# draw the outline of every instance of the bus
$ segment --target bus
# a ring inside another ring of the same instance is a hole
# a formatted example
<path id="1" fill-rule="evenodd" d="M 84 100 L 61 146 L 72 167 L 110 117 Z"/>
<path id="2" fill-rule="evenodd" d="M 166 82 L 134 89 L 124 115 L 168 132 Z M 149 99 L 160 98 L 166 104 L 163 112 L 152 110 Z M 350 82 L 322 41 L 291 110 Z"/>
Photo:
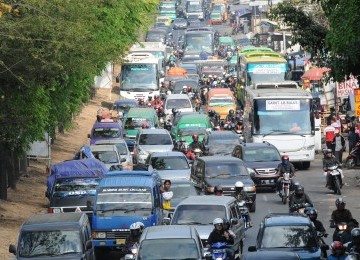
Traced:
<path id="1" fill-rule="evenodd" d="M 315 130 L 320 132 L 320 129 L 315 129 L 314 112 L 313 99 L 311 93 L 299 88 L 296 82 L 289 81 L 285 81 L 280 83 L 275 83 L 269 82 L 256 84 L 245 88 L 244 117 L 244 127 L 243 132 L 245 141 L 257 143 L 268 142 L 274 145 L 279 151 L 281 155 L 287 155 L 292 162 L 299 163 L 301 168 L 306 169 L 310 167 L 310 162 L 314 160 L 315 152 Z"/>
<path id="2" fill-rule="evenodd" d="M 209 55 L 214 55 L 214 31 L 210 28 L 192 28 L 186 30 L 184 36 L 184 47 L 183 45 L 184 52 L 184 56 L 188 53 L 195 53 L 199 54 L 203 52 L 207 53 Z"/>
<path id="3" fill-rule="evenodd" d="M 159 59 L 150 53 L 135 52 L 129 54 L 125 59 L 124 63 L 121 65 L 120 84 L 120 96 L 129 99 L 142 99 L 146 100 L 149 96 L 153 97 L 160 94 L 160 70 Z"/>

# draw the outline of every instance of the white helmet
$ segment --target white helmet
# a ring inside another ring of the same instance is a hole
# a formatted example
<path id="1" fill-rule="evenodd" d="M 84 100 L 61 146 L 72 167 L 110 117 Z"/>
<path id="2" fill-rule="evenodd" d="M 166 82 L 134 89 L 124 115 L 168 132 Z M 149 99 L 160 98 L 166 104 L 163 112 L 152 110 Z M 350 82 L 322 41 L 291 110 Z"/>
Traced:
<path id="1" fill-rule="evenodd" d="M 225 80 L 222 79 L 220 82 L 223 83 L 225 83 Z"/>
<path id="2" fill-rule="evenodd" d="M 187 86 L 183 86 L 182 89 L 187 89 Z"/>
<path id="3" fill-rule="evenodd" d="M 140 226 L 139 222 L 136 222 L 131 224 L 129 229 L 132 230 L 136 230 L 137 229 L 141 230 L 141 226 Z"/>
<path id="4" fill-rule="evenodd" d="M 239 181 L 238 180 L 235 184 L 235 187 L 238 188 L 243 188 L 244 186 L 243 182 Z"/>
<path id="5" fill-rule="evenodd" d="M 171 191 L 167 192 L 164 192 L 162 193 L 163 199 L 167 201 L 172 199 L 173 195 L 173 192 Z"/>
<path id="6" fill-rule="evenodd" d="M 208 74 L 208 78 L 212 78 L 212 77 L 211 73 L 209 76 Z"/>
<path id="7" fill-rule="evenodd" d="M 123 112 L 119 111 L 121 112 L 118 112 L 118 116 L 119 118 L 123 118 Z"/>
<path id="8" fill-rule="evenodd" d="M 215 220 L 214 218 L 213 224 L 214 226 L 218 224 L 223 224 L 223 219 L 221 218 L 216 218 Z"/>
<path id="9" fill-rule="evenodd" d="M 140 226 L 140 230 L 142 230 L 146 227 L 145 226 L 142 222 L 135 222 L 137 223 L 133 223 L 139 225 Z"/>

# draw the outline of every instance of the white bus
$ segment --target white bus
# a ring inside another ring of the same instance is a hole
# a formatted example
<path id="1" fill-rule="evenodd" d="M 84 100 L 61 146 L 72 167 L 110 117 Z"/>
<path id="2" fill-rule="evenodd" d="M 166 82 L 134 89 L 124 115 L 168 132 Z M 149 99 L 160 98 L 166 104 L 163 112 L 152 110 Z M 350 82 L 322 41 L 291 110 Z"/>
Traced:
<path id="1" fill-rule="evenodd" d="M 159 95 L 160 83 L 160 74 L 159 59 L 153 55 L 149 53 L 130 53 L 125 59 L 124 63 L 121 65 L 120 84 L 120 96 L 129 99 L 142 99 L 146 100 L 149 96 L 154 97 L 154 95 Z"/>
<path id="2" fill-rule="evenodd" d="M 295 82 L 285 82 L 279 83 L 261 83 L 252 86 L 246 87 L 245 92 L 244 119 L 244 128 L 243 132 L 246 142 L 261 143 L 265 141 L 274 145 L 279 151 L 281 155 L 288 155 L 291 162 L 299 163 L 301 168 L 306 169 L 310 167 L 310 162 L 314 160 L 315 152 L 315 128 L 312 97 L 310 93 L 298 88 Z"/>

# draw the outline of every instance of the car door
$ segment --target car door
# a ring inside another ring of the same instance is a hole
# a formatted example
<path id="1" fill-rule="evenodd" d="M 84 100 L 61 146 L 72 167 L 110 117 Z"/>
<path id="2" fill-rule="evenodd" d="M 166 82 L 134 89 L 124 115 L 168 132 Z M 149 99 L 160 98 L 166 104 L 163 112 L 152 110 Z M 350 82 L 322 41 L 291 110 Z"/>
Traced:
<path id="1" fill-rule="evenodd" d="M 243 239 L 245 231 L 243 222 L 240 215 L 238 213 L 237 207 L 236 203 L 232 203 L 230 206 L 230 214 L 231 230 L 236 234 L 235 243 L 235 244 L 239 244 L 242 239 Z M 232 221 L 234 220 L 235 222 Z"/>

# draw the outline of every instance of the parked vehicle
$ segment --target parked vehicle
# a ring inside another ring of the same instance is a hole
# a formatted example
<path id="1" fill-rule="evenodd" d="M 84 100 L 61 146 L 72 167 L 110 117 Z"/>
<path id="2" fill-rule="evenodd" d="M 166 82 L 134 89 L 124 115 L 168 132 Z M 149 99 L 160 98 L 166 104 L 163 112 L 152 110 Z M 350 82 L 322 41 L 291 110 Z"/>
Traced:
<path id="1" fill-rule="evenodd" d="M 95 260 L 94 251 L 91 239 L 91 230 L 89 221 L 87 215 L 84 213 L 63 213 L 59 214 L 40 214 L 34 215 L 27 219 L 21 226 L 18 238 L 17 246 L 13 245 L 9 245 L 9 252 L 14 254 L 17 259 L 52 259 L 56 260 L 63 259 L 80 260 L 84 259 Z"/>

